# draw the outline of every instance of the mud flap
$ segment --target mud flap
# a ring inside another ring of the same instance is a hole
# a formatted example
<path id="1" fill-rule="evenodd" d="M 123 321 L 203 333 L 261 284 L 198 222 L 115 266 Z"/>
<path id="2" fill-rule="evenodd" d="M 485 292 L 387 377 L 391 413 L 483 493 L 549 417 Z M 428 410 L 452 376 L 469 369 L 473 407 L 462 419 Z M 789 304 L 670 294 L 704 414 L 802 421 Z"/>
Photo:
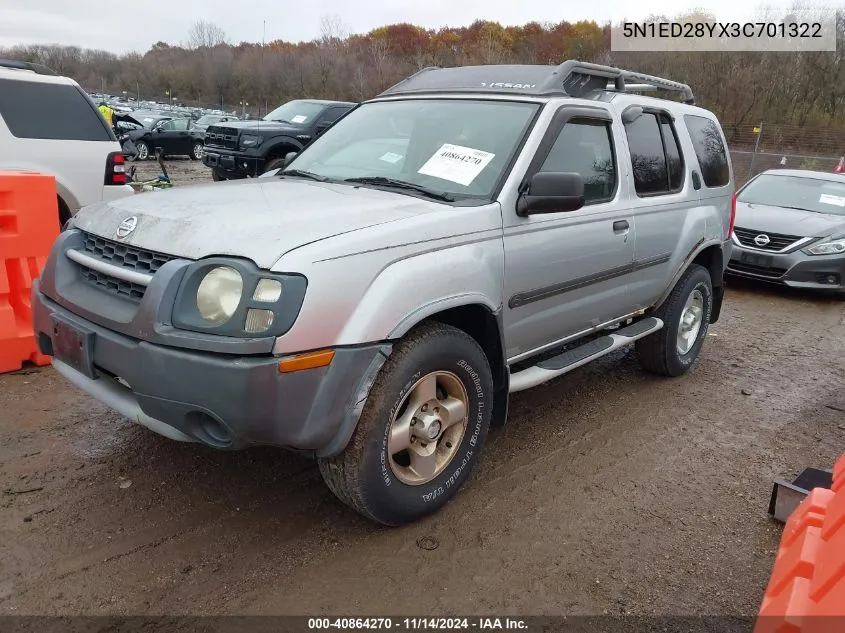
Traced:
<path id="1" fill-rule="evenodd" d="M 711 324 L 715 323 L 718 321 L 723 302 L 724 292 L 724 285 L 722 285 L 713 287 L 713 297 L 711 314 L 709 322 Z"/>

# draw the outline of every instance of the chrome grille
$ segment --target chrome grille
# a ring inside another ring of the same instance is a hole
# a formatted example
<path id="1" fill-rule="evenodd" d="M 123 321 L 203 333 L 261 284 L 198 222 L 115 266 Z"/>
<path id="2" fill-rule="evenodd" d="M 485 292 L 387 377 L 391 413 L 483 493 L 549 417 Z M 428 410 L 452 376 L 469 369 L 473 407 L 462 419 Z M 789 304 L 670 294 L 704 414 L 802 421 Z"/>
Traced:
<path id="1" fill-rule="evenodd" d="M 147 274 L 155 274 L 163 265 L 175 257 L 153 251 L 139 248 L 129 245 L 116 242 L 85 233 L 83 249 L 86 254 L 96 257 L 112 265 L 121 267 Z"/>
<path id="2" fill-rule="evenodd" d="M 768 232 L 760 230 L 738 227 L 734 227 L 734 233 L 739 243 L 743 246 L 756 249 L 775 252 L 783 250 L 801 240 L 803 236 L 798 236 Z M 762 235 L 768 236 L 769 242 L 763 245 L 755 243 L 755 238 Z"/>
<path id="3" fill-rule="evenodd" d="M 144 295 L 146 288 L 142 285 L 122 280 L 112 276 L 104 274 L 84 266 L 79 266 L 81 277 L 86 281 L 110 293 L 126 298 L 135 302 L 140 302 Z"/>

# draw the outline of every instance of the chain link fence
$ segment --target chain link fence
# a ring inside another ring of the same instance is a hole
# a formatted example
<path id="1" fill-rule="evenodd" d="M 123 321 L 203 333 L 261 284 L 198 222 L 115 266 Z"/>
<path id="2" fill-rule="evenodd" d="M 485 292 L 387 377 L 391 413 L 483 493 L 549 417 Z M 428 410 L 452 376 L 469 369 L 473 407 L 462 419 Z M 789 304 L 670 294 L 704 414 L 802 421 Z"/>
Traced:
<path id="1" fill-rule="evenodd" d="M 736 181 L 738 187 L 755 175 L 769 169 L 783 168 L 833 172 L 840 158 L 845 155 L 845 130 L 816 127 L 768 124 L 761 122 L 756 124 L 736 125 L 723 126 L 730 150 Z"/>

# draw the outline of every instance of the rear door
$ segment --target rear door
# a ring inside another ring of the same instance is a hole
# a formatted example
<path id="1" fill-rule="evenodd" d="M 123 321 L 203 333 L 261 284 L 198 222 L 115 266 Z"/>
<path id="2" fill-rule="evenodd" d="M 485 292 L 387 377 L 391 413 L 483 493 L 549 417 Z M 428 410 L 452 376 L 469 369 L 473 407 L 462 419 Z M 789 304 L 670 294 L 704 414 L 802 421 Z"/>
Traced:
<path id="1" fill-rule="evenodd" d="M 688 253 L 683 250 L 696 244 L 685 245 L 685 241 L 692 236 L 704 236 L 704 216 L 696 211 L 698 196 L 689 173 L 691 167 L 684 160 L 677 128 L 679 124 L 669 110 L 632 104 L 623 110 L 622 115 L 628 151 L 627 161 L 633 176 L 630 183 L 630 196 L 637 236 L 634 257 L 635 271 L 629 289 L 638 308 L 648 307 L 659 298 Z"/>
<path id="2" fill-rule="evenodd" d="M 107 154 L 121 149 L 113 133 L 91 100 L 71 81 L 56 83 L 55 79 L 35 76 L 26 80 L 0 78 L 0 117 L 6 125 L 0 125 L 0 170 L 30 170 L 53 175 L 56 179 L 58 192 L 73 213 L 82 206 L 101 201 L 103 197 Z"/>

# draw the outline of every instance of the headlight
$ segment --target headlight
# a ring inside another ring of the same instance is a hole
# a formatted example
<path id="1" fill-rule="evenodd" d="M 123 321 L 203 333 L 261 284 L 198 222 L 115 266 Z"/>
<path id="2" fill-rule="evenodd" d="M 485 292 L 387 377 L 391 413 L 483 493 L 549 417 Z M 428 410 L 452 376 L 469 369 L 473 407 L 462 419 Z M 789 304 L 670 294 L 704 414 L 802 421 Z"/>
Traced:
<path id="1" fill-rule="evenodd" d="M 259 268 L 252 262 L 238 258 L 221 256 L 201 259 L 187 266 L 173 300 L 172 325 L 178 329 L 230 337 L 263 339 L 255 348 L 256 353 L 269 351 L 266 341 L 269 337 L 281 336 L 292 327 L 303 304 L 308 281 L 302 274 L 274 272 Z"/>
<path id="2" fill-rule="evenodd" d="M 804 252 L 810 255 L 829 255 L 845 253 L 845 238 L 841 238 L 839 239 L 822 242 L 806 248 Z"/>
<path id="3" fill-rule="evenodd" d="M 240 139 L 240 145 L 242 148 L 255 147 L 260 145 L 263 140 L 262 136 L 244 134 Z"/>
<path id="4" fill-rule="evenodd" d="M 196 302 L 197 308 L 202 318 L 211 323 L 218 325 L 225 323 L 233 316 L 241 302 L 243 287 L 243 279 L 240 273 L 233 268 L 224 266 L 214 268 L 205 275 L 198 287 L 196 295 Z"/>

